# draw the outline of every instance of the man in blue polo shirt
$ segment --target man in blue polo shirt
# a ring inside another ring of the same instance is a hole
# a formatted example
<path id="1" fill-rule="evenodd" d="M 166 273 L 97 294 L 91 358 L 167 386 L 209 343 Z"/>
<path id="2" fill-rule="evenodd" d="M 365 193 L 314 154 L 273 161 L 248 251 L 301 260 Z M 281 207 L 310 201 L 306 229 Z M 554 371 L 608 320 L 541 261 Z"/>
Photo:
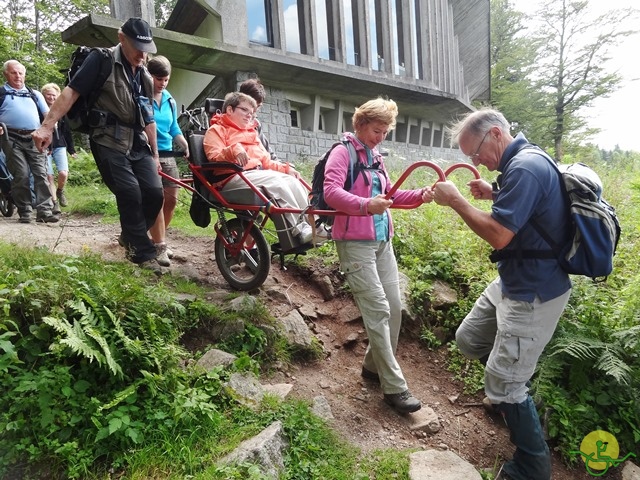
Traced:
<path id="1" fill-rule="evenodd" d="M 474 232 L 502 254 L 497 266 L 499 275 L 483 292 L 456 332 L 456 340 L 461 353 L 485 363 L 485 391 L 495 410 L 503 415 L 516 448 L 513 459 L 504 464 L 500 478 L 515 480 L 551 480 L 551 459 L 534 403 L 529 393 L 528 384 L 542 351 L 551 338 L 570 296 L 571 282 L 555 258 L 526 258 L 525 251 L 548 251 L 550 247 L 529 222 L 533 217 L 560 245 L 569 238 L 570 219 L 557 170 L 519 133 L 515 138 L 510 135 L 510 125 L 501 113 L 492 109 L 484 109 L 471 113 L 451 128 L 452 138 L 476 166 L 483 165 L 489 170 L 501 172 L 496 189 L 484 180 L 473 180 L 469 185 L 474 199 L 494 200 L 490 213 L 478 209 L 465 199 L 451 182 L 438 182 L 433 190 L 436 203 L 451 207 Z"/>
<path id="2" fill-rule="evenodd" d="M 46 154 L 36 150 L 31 134 L 40 126 L 42 120 L 48 111 L 48 107 L 41 93 L 25 86 L 26 67 L 16 60 L 7 60 L 3 66 L 3 73 L 7 81 L 1 89 L 0 122 L 6 124 L 9 140 L 1 146 L 7 158 L 7 166 L 13 177 L 11 191 L 12 199 L 19 213 L 19 223 L 33 223 L 32 211 L 34 206 L 31 192 L 30 175 L 33 175 L 33 185 L 35 196 L 36 221 L 50 223 L 58 222 L 59 218 L 51 212 L 54 206 L 47 176 L 47 163 Z M 0 126 L 0 136 L 4 132 Z"/>

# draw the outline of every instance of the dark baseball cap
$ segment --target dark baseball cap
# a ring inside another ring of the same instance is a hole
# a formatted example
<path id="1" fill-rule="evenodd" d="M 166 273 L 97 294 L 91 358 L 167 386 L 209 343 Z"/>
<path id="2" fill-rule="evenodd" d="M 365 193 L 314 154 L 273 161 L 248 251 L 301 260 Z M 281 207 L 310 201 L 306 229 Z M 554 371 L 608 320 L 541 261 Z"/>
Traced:
<path id="1" fill-rule="evenodd" d="M 137 17 L 131 17 L 121 27 L 122 32 L 130 39 L 137 50 L 150 53 L 156 53 L 157 49 L 154 42 L 150 26 L 145 20 Z"/>

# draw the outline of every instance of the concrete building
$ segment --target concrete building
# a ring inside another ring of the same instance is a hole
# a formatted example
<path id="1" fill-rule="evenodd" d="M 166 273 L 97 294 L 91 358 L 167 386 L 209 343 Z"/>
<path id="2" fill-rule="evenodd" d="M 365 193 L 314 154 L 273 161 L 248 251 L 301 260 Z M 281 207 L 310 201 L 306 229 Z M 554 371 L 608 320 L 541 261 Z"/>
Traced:
<path id="1" fill-rule="evenodd" d="M 178 0 L 164 29 L 153 29 L 158 52 L 168 57 L 174 68 L 169 89 L 180 104 L 187 106 L 201 105 L 206 97 L 221 98 L 248 77 L 258 76 L 267 89 L 268 98 L 258 115 L 276 153 L 283 160 L 298 162 L 305 158 L 315 159 L 336 140 L 341 132 L 351 129 L 351 117 L 356 106 L 381 94 L 398 102 L 400 114 L 397 126 L 383 146 L 393 154 L 411 161 L 425 159 L 460 160 L 459 150 L 451 148 L 444 129 L 457 115 L 472 109 L 472 102 L 489 99 L 490 81 L 489 44 L 489 0 Z M 63 32 L 63 40 L 73 43 L 96 46 L 114 44 L 118 27 L 131 12 L 149 12 L 148 1 L 124 2 L 128 7 L 117 7 L 123 0 L 112 0 L 112 14 L 120 19 L 90 15 Z M 155 19 L 146 17 L 153 26 Z"/>

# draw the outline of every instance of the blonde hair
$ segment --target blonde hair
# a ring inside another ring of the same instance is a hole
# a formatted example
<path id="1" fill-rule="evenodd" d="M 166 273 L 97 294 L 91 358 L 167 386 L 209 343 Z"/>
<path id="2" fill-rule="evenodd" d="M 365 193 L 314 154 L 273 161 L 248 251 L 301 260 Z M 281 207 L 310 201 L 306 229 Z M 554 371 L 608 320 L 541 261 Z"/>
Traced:
<path id="1" fill-rule="evenodd" d="M 352 120 L 354 130 L 358 130 L 369 123 L 376 122 L 382 123 L 388 126 L 390 130 L 395 128 L 398 111 L 397 105 L 392 99 L 386 99 L 382 97 L 375 98 L 366 102 L 355 110 Z"/>
<path id="2" fill-rule="evenodd" d="M 41 89 L 41 93 L 45 94 L 45 92 L 50 91 L 55 91 L 59 96 L 61 92 L 60 88 L 57 84 L 53 83 L 48 83 L 44 85 L 43 85 Z"/>

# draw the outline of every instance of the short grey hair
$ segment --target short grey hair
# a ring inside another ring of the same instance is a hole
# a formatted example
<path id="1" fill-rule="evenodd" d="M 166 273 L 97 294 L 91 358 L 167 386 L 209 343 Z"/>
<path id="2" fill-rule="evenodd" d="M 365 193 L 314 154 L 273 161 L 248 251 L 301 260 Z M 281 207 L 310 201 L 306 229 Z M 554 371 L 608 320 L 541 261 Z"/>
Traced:
<path id="1" fill-rule="evenodd" d="M 7 73 L 8 69 L 10 65 L 15 64 L 22 66 L 26 73 L 26 68 L 22 63 L 17 60 L 13 59 L 11 59 L 6 61 L 3 64 L 3 73 Z"/>
<path id="2" fill-rule="evenodd" d="M 484 134 L 494 127 L 500 128 L 504 133 L 509 134 L 511 126 L 502 113 L 497 110 L 490 108 L 482 108 L 482 109 L 466 114 L 463 118 L 458 121 L 449 128 L 449 134 L 453 143 L 457 144 L 461 135 L 468 133 L 475 136 L 479 136 Z"/>

